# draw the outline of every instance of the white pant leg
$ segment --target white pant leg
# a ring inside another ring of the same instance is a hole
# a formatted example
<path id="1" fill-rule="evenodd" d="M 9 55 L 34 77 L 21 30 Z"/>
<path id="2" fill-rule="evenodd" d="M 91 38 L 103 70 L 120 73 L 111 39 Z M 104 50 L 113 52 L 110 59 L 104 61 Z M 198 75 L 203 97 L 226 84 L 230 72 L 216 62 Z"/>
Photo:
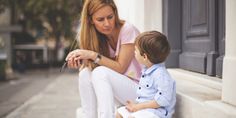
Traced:
<path id="1" fill-rule="evenodd" d="M 138 85 L 127 77 L 106 67 L 102 66 L 98 66 L 100 67 L 95 68 L 92 73 L 92 82 L 94 86 L 95 92 L 96 93 L 99 110 L 98 113 L 100 117 L 101 118 L 113 118 L 115 117 L 114 104 L 114 98 L 115 98 L 120 102 L 123 104 L 125 104 L 127 100 L 135 100 L 136 96 L 136 86 Z"/>
<path id="2" fill-rule="evenodd" d="M 93 86 L 91 80 L 91 71 L 87 68 L 85 68 L 81 70 L 79 74 L 78 82 L 81 101 L 81 103 L 85 116 L 85 118 L 97 118 L 97 104 L 96 97 Z"/>

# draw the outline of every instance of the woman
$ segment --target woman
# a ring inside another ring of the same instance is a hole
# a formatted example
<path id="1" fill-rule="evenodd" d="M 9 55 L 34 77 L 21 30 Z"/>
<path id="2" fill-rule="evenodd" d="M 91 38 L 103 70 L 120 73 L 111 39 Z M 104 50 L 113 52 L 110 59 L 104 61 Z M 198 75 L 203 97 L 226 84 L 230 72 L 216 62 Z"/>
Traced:
<path id="1" fill-rule="evenodd" d="M 136 88 L 141 69 L 140 66 L 134 57 L 134 41 L 139 32 L 134 26 L 124 21 L 120 20 L 118 14 L 116 6 L 112 0 L 86 0 L 83 9 L 81 19 L 81 27 L 79 35 L 79 41 L 80 49 L 77 49 L 69 53 L 66 59 L 68 63 L 68 67 L 73 68 L 80 68 L 79 77 L 79 88 L 81 100 L 82 107 L 85 114 L 86 118 L 98 118 L 98 114 L 100 118 L 115 118 L 114 103 L 114 98 L 122 104 L 126 104 L 126 100 L 134 100 L 136 97 Z"/>

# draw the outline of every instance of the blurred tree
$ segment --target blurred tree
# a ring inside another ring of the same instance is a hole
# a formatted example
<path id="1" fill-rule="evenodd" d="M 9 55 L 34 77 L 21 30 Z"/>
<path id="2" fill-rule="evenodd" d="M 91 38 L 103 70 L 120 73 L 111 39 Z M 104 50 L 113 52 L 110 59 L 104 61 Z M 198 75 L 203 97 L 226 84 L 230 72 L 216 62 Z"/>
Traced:
<path id="1" fill-rule="evenodd" d="M 19 23 L 23 25 L 23 29 L 26 28 L 31 29 L 46 30 L 49 36 L 55 38 L 56 40 L 56 51 L 58 48 L 59 44 L 59 40 L 61 36 L 66 37 L 64 38 L 74 39 L 72 28 L 76 21 L 77 22 L 78 22 L 82 8 L 83 0 L 0 0 L 0 13 L 5 9 L 3 8 L 10 7 L 12 10 L 12 24 L 17 24 Z"/>
<path id="2" fill-rule="evenodd" d="M 59 37 L 56 35 L 62 34 L 66 36 L 66 37 L 71 35 L 71 28 L 73 24 L 74 21 L 80 17 L 81 7 L 82 9 L 83 0 L 0 0 L 0 11 L 2 11 L 6 5 L 14 9 L 15 13 L 16 14 L 20 14 L 20 17 L 23 17 L 25 21 L 27 27 L 33 28 L 46 27 L 51 27 L 51 32 L 54 36 Z M 19 18 L 15 18 L 16 19 L 12 19 L 14 24 Z"/>

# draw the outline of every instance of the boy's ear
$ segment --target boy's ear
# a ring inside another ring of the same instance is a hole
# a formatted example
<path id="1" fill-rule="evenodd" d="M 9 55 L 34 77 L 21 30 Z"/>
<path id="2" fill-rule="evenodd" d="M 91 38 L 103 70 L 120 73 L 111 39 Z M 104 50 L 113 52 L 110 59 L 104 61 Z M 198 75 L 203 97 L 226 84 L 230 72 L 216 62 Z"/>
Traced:
<path id="1" fill-rule="evenodd" d="M 146 54 L 145 53 L 143 54 L 144 60 L 147 60 L 148 59 Z"/>

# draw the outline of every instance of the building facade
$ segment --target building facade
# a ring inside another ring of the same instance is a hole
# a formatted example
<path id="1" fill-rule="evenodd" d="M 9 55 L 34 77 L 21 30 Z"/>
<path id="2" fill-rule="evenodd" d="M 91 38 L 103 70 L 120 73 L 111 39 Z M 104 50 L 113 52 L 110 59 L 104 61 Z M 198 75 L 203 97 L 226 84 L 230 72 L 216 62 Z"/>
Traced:
<path id="1" fill-rule="evenodd" d="M 234 94 L 236 79 L 234 76 L 236 64 L 236 32 L 236 24 L 233 22 L 236 21 L 236 0 L 128 0 L 130 1 L 122 0 L 115 0 L 119 11 L 120 17 L 137 26 L 140 31 L 157 30 L 162 32 L 167 35 L 172 48 L 171 53 L 166 63 L 173 78 L 175 78 L 177 82 L 177 99 L 176 112 L 174 117 L 179 118 L 195 118 L 199 117 L 214 118 L 232 118 L 236 117 L 236 94 Z"/>

